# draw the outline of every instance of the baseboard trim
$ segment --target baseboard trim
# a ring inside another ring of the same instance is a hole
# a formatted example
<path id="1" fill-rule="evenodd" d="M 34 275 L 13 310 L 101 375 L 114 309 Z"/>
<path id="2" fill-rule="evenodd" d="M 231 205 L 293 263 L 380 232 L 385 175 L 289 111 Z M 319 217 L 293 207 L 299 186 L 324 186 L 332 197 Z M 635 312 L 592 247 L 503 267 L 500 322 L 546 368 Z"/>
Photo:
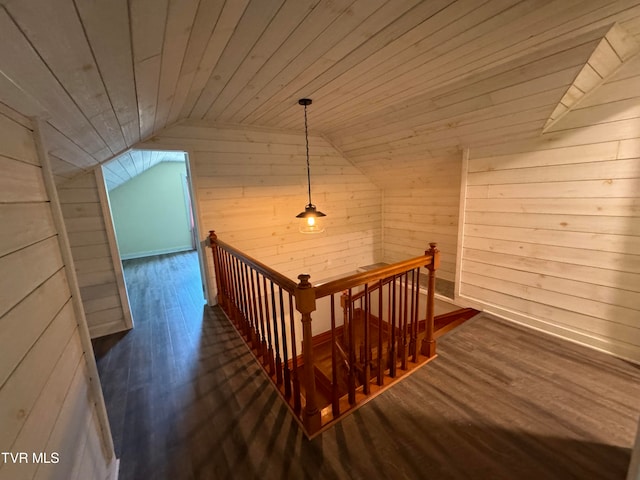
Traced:
<path id="1" fill-rule="evenodd" d="M 119 458 L 115 458 L 113 462 L 111 464 L 110 471 L 109 480 L 118 480 L 119 476 L 119 470 L 120 460 Z"/>
<path id="2" fill-rule="evenodd" d="M 434 291 L 434 298 L 441 301 L 458 306 L 462 306 L 458 304 L 456 300 L 438 293 Z M 426 296 L 427 290 L 425 288 L 424 292 Z M 422 289 L 421 292 L 423 291 Z"/>
<path id="3" fill-rule="evenodd" d="M 121 260 L 127 260 L 141 258 L 160 255 L 190 251 L 196 251 L 190 246 L 186 247 L 163 249 L 157 250 L 144 252 L 140 252 L 129 254 L 121 254 Z"/>
<path id="4" fill-rule="evenodd" d="M 635 349 L 614 340 L 595 337 L 583 333 L 563 326 L 551 323 L 542 319 L 511 310 L 489 303 L 483 301 L 479 299 L 463 295 L 459 295 L 459 299 L 470 307 L 475 308 L 504 320 L 524 326 L 562 339 L 574 343 L 605 353 L 635 364 L 640 364 L 640 349 Z"/>
<path id="5" fill-rule="evenodd" d="M 125 324 L 124 319 L 120 319 L 115 321 L 95 326 L 96 327 L 89 327 L 89 330 L 91 339 L 97 338 L 116 333 L 128 331 L 132 328 Z"/>

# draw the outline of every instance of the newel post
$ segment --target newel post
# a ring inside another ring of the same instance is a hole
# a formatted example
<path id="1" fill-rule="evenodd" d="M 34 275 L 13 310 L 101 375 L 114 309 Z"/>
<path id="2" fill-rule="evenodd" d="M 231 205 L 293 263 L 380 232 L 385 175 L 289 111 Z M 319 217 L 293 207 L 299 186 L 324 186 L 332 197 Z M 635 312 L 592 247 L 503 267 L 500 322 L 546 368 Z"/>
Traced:
<path id="1" fill-rule="evenodd" d="M 427 314 L 426 322 L 425 335 L 422 342 L 421 349 L 421 353 L 429 358 L 434 356 L 436 353 L 436 343 L 434 339 L 434 304 L 435 282 L 435 273 L 440 265 L 440 252 L 436 247 L 437 243 L 430 243 L 430 250 L 425 251 L 425 255 L 431 256 L 432 260 L 430 264 L 426 266 L 428 270 Z"/>
<path id="2" fill-rule="evenodd" d="M 209 246 L 211 247 L 214 267 L 214 273 L 216 281 L 217 293 L 217 299 L 219 304 L 222 309 L 226 311 L 226 307 L 223 293 L 221 280 L 222 274 L 220 262 L 219 253 L 217 242 L 217 236 L 214 230 L 210 230 L 209 233 Z"/>
<path id="3" fill-rule="evenodd" d="M 302 418 L 306 431 L 311 434 L 319 430 L 321 425 L 321 414 L 317 406 L 316 399 L 316 394 L 314 360 L 312 338 L 311 319 L 311 312 L 315 311 L 316 305 L 315 290 L 309 281 L 310 277 L 308 274 L 302 274 L 297 277 L 300 281 L 295 290 L 296 308 L 302 315 L 303 339 L 304 378 L 306 394 L 306 403 L 304 408 Z"/>

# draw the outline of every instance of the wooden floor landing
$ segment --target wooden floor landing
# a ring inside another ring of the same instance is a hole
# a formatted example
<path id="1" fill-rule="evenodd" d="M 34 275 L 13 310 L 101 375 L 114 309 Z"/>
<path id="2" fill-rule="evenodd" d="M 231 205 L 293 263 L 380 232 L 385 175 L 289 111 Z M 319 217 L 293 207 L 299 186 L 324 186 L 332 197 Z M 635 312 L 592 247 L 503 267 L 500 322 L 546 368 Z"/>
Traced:
<path id="1" fill-rule="evenodd" d="M 640 368 L 620 360 L 483 314 L 439 339 L 439 357 L 313 440 L 308 442 L 238 335 L 219 309 L 205 307 L 198 302 L 197 264 L 193 255 L 192 280 L 177 267 L 188 264 L 188 255 L 138 261 L 135 267 L 137 279 L 163 279 L 151 285 L 139 281 L 129 287 L 137 328 L 122 338 L 105 338 L 95 342 L 100 373 L 118 455 L 121 459 L 120 479 L 380 479 L 609 479 L 624 480 L 640 408 Z"/>

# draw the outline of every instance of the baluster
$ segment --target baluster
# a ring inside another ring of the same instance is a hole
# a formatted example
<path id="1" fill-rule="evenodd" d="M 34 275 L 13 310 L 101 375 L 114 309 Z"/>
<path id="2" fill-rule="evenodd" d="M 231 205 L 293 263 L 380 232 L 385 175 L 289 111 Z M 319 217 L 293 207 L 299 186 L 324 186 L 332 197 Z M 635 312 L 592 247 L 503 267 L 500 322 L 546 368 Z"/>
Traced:
<path id="1" fill-rule="evenodd" d="M 390 377 L 395 378 L 396 374 L 397 351 L 396 348 L 396 278 L 394 275 L 391 280 L 390 297 L 391 295 L 391 310 L 390 343 L 390 371 L 389 373 Z"/>
<path id="2" fill-rule="evenodd" d="M 387 318 L 386 322 L 387 330 L 387 340 L 388 344 L 386 349 L 387 355 L 386 360 L 387 366 L 390 370 L 391 362 L 391 334 L 392 300 L 392 287 L 391 285 L 393 276 L 387 279 L 388 286 L 387 293 Z"/>
<path id="3" fill-rule="evenodd" d="M 254 272 L 257 278 L 258 272 L 252 268 L 248 270 L 251 277 L 251 296 L 253 299 L 252 303 L 253 307 L 253 319 L 256 329 L 256 335 L 254 347 L 258 356 L 262 355 L 262 343 L 260 339 L 261 335 L 260 319 L 258 316 L 258 302 L 260 298 L 257 293 L 256 285 L 253 276 Z"/>
<path id="4" fill-rule="evenodd" d="M 336 418 L 340 415 L 339 398 L 338 371 L 337 348 L 336 342 L 337 342 L 335 319 L 335 294 L 332 294 L 330 298 L 331 306 L 331 341 L 332 349 L 331 353 L 332 363 L 332 409 L 333 417 Z"/>
<path id="5" fill-rule="evenodd" d="M 224 288 L 226 300 L 227 313 L 231 319 L 232 317 L 233 304 L 232 291 L 232 281 L 229 270 L 228 257 L 228 253 L 222 249 L 221 255 L 222 263 L 224 274 L 225 286 Z"/>
<path id="6" fill-rule="evenodd" d="M 421 353 L 429 358 L 435 356 L 436 352 L 436 343 L 433 337 L 434 329 L 434 303 L 435 281 L 435 272 L 440 264 L 440 253 L 436 247 L 436 243 L 430 243 L 430 250 L 425 252 L 425 255 L 430 255 L 432 258 L 431 264 L 427 265 L 428 273 L 427 312 L 425 335 L 422 342 Z"/>
<path id="7" fill-rule="evenodd" d="M 227 305 L 225 293 L 224 274 L 222 259 L 223 250 L 215 242 L 216 237 L 214 232 L 210 231 L 210 242 L 211 242 L 214 260 L 214 268 L 217 292 L 217 302 L 223 311 L 227 311 Z"/>
<path id="8" fill-rule="evenodd" d="M 263 356 L 262 347 L 262 337 L 263 339 L 262 325 L 259 320 L 258 312 L 258 308 L 259 296 L 256 287 L 255 283 L 255 279 L 258 275 L 258 272 L 251 268 L 249 272 L 251 279 L 251 285 L 253 312 L 253 316 L 255 320 L 256 328 L 257 331 L 256 354 L 259 357 Z"/>
<path id="9" fill-rule="evenodd" d="M 403 370 L 407 370 L 408 354 L 408 323 L 409 319 L 408 310 L 408 272 L 405 272 L 404 277 L 404 297 L 403 318 L 402 322 L 403 326 L 402 331 L 402 348 L 401 367 Z"/>
<path id="10" fill-rule="evenodd" d="M 218 246 L 216 242 L 217 238 L 215 231 L 211 230 L 209 233 L 209 241 L 212 252 L 212 256 L 214 268 L 214 272 L 216 283 L 217 290 L 218 294 L 218 302 L 224 311 L 224 300 L 221 294 L 222 289 L 221 284 L 221 271 L 219 257 L 219 253 Z"/>
<path id="11" fill-rule="evenodd" d="M 263 365 L 268 365 L 268 353 L 266 339 L 266 334 L 264 317 L 264 313 L 266 298 L 263 299 L 260 279 L 260 275 L 256 271 L 256 278 L 257 288 L 259 307 L 259 314 L 261 329 L 261 349 L 262 355 Z M 263 281 L 266 279 L 263 275 Z"/>
<path id="12" fill-rule="evenodd" d="M 232 301 L 230 291 L 230 280 L 228 274 L 227 258 L 227 254 L 225 250 L 220 249 L 220 262 L 222 274 L 223 284 L 223 293 L 225 298 L 224 305 L 224 310 L 231 319 L 232 317 Z"/>
<path id="13" fill-rule="evenodd" d="M 351 405 L 355 404 L 355 399 L 356 379 L 355 375 L 356 357 L 355 325 L 353 319 L 353 312 L 352 289 L 350 288 L 347 295 L 347 305 L 349 306 L 348 313 L 349 339 L 349 344 L 348 342 L 349 349 L 348 353 L 349 357 L 348 388 L 348 400 Z"/>
<path id="14" fill-rule="evenodd" d="M 289 292 L 290 329 L 291 333 L 292 366 L 292 381 L 294 400 L 294 412 L 299 413 L 301 409 L 301 405 L 300 384 L 298 372 L 298 362 L 296 341 L 294 317 L 293 296 Z"/>
<path id="15" fill-rule="evenodd" d="M 277 385 L 280 385 L 282 382 L 282 363 L 280 355 L 278 332 L 278 328 L 277 326 L 278 320 L 278 316 L 276 306 L 275 290 L 273 282 L 271 283 L 272 303 L 272 314 L 273 321 L 272 325 L 273 331 L 273 336 L 275 347 L 275 359 L 276 381 Z"/>
<path id="16" fill-rule="evenodd" d="M 230 308 L 230 317 L 233 323 L 237 326 L 236 312 L 237 304 L 237 300 L 235 292 L 235 279 L 233 270 L 232 265 L 232 258 L 230 254 L 225 251 L 225 260 L 227 273 L 229 281 Z"/>
<path id="17" fill-rule="evenodd" d="M 364 356 L 364 351 L 363 353 L 364 345 L 363 339 L 364 335 L 364 322 L 360 329 L 362 332 L 362 336 L 358 346 L 357 355 L 357 362 L 363 362 Z M 363 298 L 361 295 L 357 301 L 359 305 L 358 310 L 362 319 L 363 310 Z M 355 301 L 353 307 L 355 313 Z M 356 323 L 355 327 L 357 328 L 358 324 Z"/>
<path id="18" fill-rule="evenodd" d="M 249 267 L 246 263 L 242 262 L 243 280 L 243 284 L 245 288 L 246 294 L 246 306 L 245 304 L 246 316 L 249 327 L 249 334 L 248 343 L 251 349 L 254 349 L 255 337 L 254 324 L 252 314 L 250 283 L 248 279 L 248 271 Z"/>
<path id="19" fill-rule="evenodd" d="M 256 335 L 255 330 L 255 324 L 253 316 L 252 307 L 252 298 L 250 286 L 249 275 L 249 268 L 247 264 L 243 263 L 243 279 L 246 291 L 246 315 L 249 327 L 249 337 L 248 342 L 252 350 L 255 348 L 255 339 Z"/>
<path id="20" fill-rule="evenodd" d="M 417 349 L 417 341 L 419 321 L 419 313 L 418 309 L 419 299 L 419 269 L 412 269 L 412 282 L 411 311 L 412 324 L 411 327 L 410 352 L 412 356 L 412 362 L 417 363 L 418 350 Z"/>
<path id="21" fill-rule="evenodd" d="M 238 285 L 240 293 L 240 317 L 242 324 L 242 328 L 245 339 L 249 338 L 250 333 L 249 328 L 248 319 L 246 315 L 246 300 L 245 285 L 243 280 L 242 271 L 242 264 L 240 260 L 236 256 L 237 271 L 238 281 Z"/>
<path id="22" fill-rule="evenodd" d="M 253 322 L 254 340 L 252 344 L 258 355 L 260 355 L 261 344 L 260 335 L 261 337 L 259 320 L 257 310 L 257 302 L 255 286 L 252 267 L 248 267 L 248 275 L 250 280 L 249 284 L 250 292 L 250 297 L 251 311 Z"/>
<path id="23" fill-rule="evenodd" d="M 225 304 L 225 308 L 224 310 L 229 318 L 234 318 L 231 316 L 231 312 L 233 309 L 233 300 L 231 294 L 231 288 L 234 286 L 229 277 L 229 266 L 227 263 L 227 251 L 221 247 L 220 252 L 220 264 L 222 265 L 222 269 L 223 273 L 225 286 L 224 288 Z"/>
<path id="24" fill-rule="evenodd" d="M 267 353 L 268 357 L 269 373 L 271 376 L 275 375 L 275 367 L 274 352 L 272 343 L 271 326 L 269 309 L 268 304 L 268 292 L 267 287 L 266 278 L 263 278 L 264 282 L 263 283 L 265 294 L 265 313 L 267 333 L 268 347 Z M 271 286 L 273 292 L 273 281 L 270 280 Z"/>
<path id="25" fill-rule="evenodd" d="M 315 297 L 315 290 L 309 282 L 310 275 L 302 274 L 297 277 L 300 281 L 295 291 L 296 303 L 296 309 L 302 314 L 303 340 L 304 375 L 306 395 L 306 403 L 303 412 L 303 424 L 308 432 L 314 433 L 320 429 L 321 423 L 321 414 L 317 406 L 316 399 L 315 373 L 314 364 L 313 345 L 312 343 L 311 312 L 316 310 Z"/>
<path id="26" fill-rule="evenodd" d="M 382 278 L 379 282 L 378 307 L 378 360 L 377 383 L 381 387 L 384 383 L 384 372 L 385 368 L 383 362 L 383 288 L 384 284 Z"/>
<path id="27" fill-rule="evenodd" d="M 250 314 L 252 321 L 252 348 L 259 352 L 260 344 L 259 323 L 258 321 L 255 294 L 253 282 L 253 277 L 252 268 L 247 265 L 247 272 L 249 296 L 250 302 L 249 306 L 250 310 Z"/>
<path id="28" fill-rule="evenodd" d="M 370 393 L 371 365 L 370 367 L 370 337 L 369 302 L 369 291 L 368 284 L 365 282 L 364 289 L 364 361 L 364 374 L 363 393 L 367 395 Z"/>
<path id="29" fill-rule="evenodd" d="M 255 335 L 253 331 L 253 322 L 251 318 L 251 293 L 249 290 L 249 276 L 247 272 L 249 268 L 246 263 L 242 262 L 242 284 L 244 288 L 244 313 L 247 324 L 247 344 L 253 348 L 253 343 Z"/>
<path id="30" fill-rule="evenodd" d="M 343 313 L 343 344 L 347 346 L 349 345 L 349 325 L 348 314 L 350 307 L 348 304 L 348 296 L 346 291 L 344 291 L 341 296 L 341 305 Z"/>
<path id="31" fill-rule="evenodd" d="M 241 332 L 245 337 L 248 333 L 246 319 L 244 313 L 244 291 L 243 284 L 241 276 L 241 267 L 240 260 L 234 256 L 234 260 L 236 275 L 236 286 L 238 294 L 238 324 Z"/>
<path id="32" fill-rule="evenodd" d="M 239 273 L 239 260 L 234 256 L 232 256 L 233 267 L 234 273 L 234 283 L 236 291 L 236 296 L 237 300 L 236 305 L 236 325 L 239 330 L 241 334 L 245 334 L 245 325 L 242 310 L 243 301 L 241 284 L 242 284 Z"/>
<path id="33" fill-rule="evenodd" d="M 230 265 L 232 270 L 233 278 L 233 286 L 235 291 L 234 295 L 236 299 L 235 306 L 234 318 L 234 322 L 240 333 L 243 333 L 244 326 L 242 322 L 241 315 L 241 303 L 242 301 L 240 291 L 240 281 L 238 273 L 238 260 L 234 255 L 230 253 Z"/>
<path id="34" fill-rule="evenodd" d="M 282 349 L 283 358 L 284 390 L 285 398 L 291 398 L 290 372 L 288 358 L 288 345 L 286 333 L 286 325 L 283 295 L 282 287 L 279 285 L 279 295 L 281 323 Z"/>
<path id="35" fill-rule="evenodd" d="M 403 355 L 402 329 L 403 312 L 402 291 L 403 280 L 402 273 L 397 278 L 398 285 L 397 292 L 398 297 L 397 302 L 397 321 L 396 344 L 397 358 L 401 363 Z"/>

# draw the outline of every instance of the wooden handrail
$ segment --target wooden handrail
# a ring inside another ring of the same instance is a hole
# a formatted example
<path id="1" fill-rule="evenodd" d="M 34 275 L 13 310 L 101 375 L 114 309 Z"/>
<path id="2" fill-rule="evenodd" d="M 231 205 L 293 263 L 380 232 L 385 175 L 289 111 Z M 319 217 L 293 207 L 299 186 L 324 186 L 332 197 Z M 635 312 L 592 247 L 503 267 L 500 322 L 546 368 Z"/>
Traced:
<path id="1" fill-rule="evenodd" d="M 426 267 L 432 263 L 433 259 L 433 255 L 425 255 L 408 260 L 399 262 L 372 270 L 358 273 L 339 279 L 315 285 L 316 299 L 322 298 L 331 294 L 338 293 L 363 284 L 377 281 L 395 275 L 403 273 L 414 268 L 422 267 Z"/>
<path id="2" fill-rule="evenodd" d="M 214 231 L 211 231 L 209 236 L 210 244 L 214 243 L 225 250 L 231 253 L 236 257 L 260 273 L 265 277 L 280 286 L 289 293 L 294 294 L 297 285 L 296 282 L 259 261 L 247 255 L 241 251 L 222 241 L 216 238 Z"/>
<path id="3" fill-rule="evenodd" d="M 337 343 L 335 343 L 337 353 L 339 353 L 346 368 L 349 369 L 348 356 L 347 354 L 341 346 Z"/>
<path id="4" fill-rule="evenodd" d="M 417 362 L 418 352 L 429 359 L 435 356 L 436 343 L 433 334 L 433 298 L 435 287 L 435 272 L 439 266 L 440 256 L 435 243 L 431 244 L 425 255 L 372 270 L 358 273 L 314 286 L 308 274 L 298 275 L 298 283 L 217 238 L 215 232 L 211 230 L 208 243 L 212 251 L 219 305 L 241 334 L 304 426 L 305 431 L 309 436 L 319 432 L 326 423 L 316 395 L 316 369 L 312 336 L 312 317 L 318 299 L 330 296 L 331 302 L 332 378 L 331 382 L 332 410 L 334 420 L 340 416 L 341 402 L 336 373 L 339 364 L 345 364 L 348 374 L 348 402 L 351 407 L 356 404 L 356 370 L 362 367 L 362 375 L 359 379 L 362 394 L 369 395 L 373 361 L 370 350 L 377 347 L 377 385 L 382 387 L 386 369 L 389 377 L 395 377 L 398 360 L 402 370 L 407 371 L 409 355 Z M 418 279 L 422 266 L 429 271 L 426 326 L 421 345 L 418 345 L 418 310 L 419 290 Z M 347 351 L 338 343 L 335 318 L 335 295 L 346 291 L 342 304 L 345 315 L 342 331 Z M 302 329 L 302 373 L 299 373 L 295 333 L 297 329 L 294 323 L 294 299 Z M 356 333 L 353 303 L 357 300 L 363 302 L 364 312 L 362 324 Z M 378 331 L 377 346 L 373 342 L 369 324 L 373 307 L 378 313 Z M 387 354 L 383 354 L 383 316 L 387 317 L 390 335 Z M 377 309 L 372 304 L 371 294 L 377 290 Z M 364 292 L 353 291 L 358 286 L 364 286 Z M 304 405 L 302 401 L 301 383 L 304 387 Z M 362 331 L 361 342 L 355 340 Z M 364 353 L 356 355 L 356 347 Z"/>

